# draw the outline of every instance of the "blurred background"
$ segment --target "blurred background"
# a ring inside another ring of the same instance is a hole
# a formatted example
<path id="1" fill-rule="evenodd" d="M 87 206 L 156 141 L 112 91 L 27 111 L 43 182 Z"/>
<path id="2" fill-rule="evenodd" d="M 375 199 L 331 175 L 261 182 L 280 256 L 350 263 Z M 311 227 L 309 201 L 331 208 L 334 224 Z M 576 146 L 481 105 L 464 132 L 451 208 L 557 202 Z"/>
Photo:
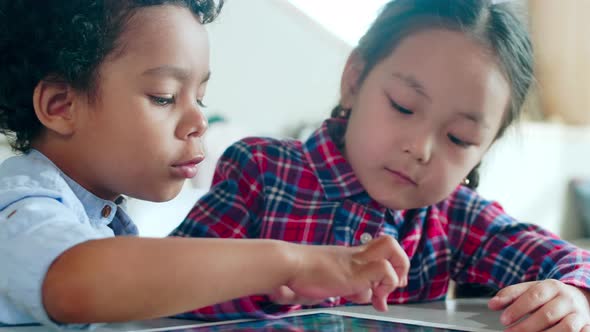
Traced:
<path id="1" fill-rule="evenodd" d="M 183 219 L 185 214 L 209 185 L 216 160 L 225 148 L 237 139 L 252 135 L 304 138 L 327 116 L 338 100 L 340 75 L 348 55 L 386 0 L 256 0 L 244 1 L 228 0 L 218 21 L 208 26 L 210 32 L 212 76 L 205 99 L 206 113 L 212 120 L 206 139 L 208 157 L 196 179 L 186 185 L 179 197 L 168 203 L 150 203 L 130 199 L 128 209 L 139 225 L 142 234 L 148 236 L 163 236 Z M 496 200 L 502 204 L 508 213 L 523 221 L 539 224 L 565 238 L 586 246 L 585 238 L 590 234 L 590 195 L 590 37 L 590 21 L 584 18 L 590 10 L 590 0 L 525 0 L 513 2 L 521 7 L 530 27 L 536 53 L 539 87 L 529 100 L 525 119 L 496 144 L 484 162 L 480 190 L 484 197 Z M 0 142 L 0 159 L 10 154 L 8 147 Z"/>

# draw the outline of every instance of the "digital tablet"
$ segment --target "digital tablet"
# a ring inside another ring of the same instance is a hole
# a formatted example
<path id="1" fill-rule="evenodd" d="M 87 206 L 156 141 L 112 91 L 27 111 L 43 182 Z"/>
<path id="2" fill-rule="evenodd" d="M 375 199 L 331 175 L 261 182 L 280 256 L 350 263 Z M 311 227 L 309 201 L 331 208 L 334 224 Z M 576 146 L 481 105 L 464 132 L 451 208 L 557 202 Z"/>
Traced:
<path id="1" fill-rule="evenodd" d="M 334 311 L 318 311 L 318 312 L 294 314 L 286 316 L 282 318 L 265 320 L 248 320 L 212 323 L 180 326 L 165 328 L 150 329 L 149 331 L 198 332 L 215 332 L 236 331 L 240 332 L 262 331 L 266 332 L 287 331 L 305 332 L 310 331 L 342 332 L 347 331 L 366 331 L 377 332 L 381 331 L 428 332 L 446 332 L 477 331 L 473 329 L 469 330 L 445 327 L 440 324 L 435 324 L 415 322 L 410 323 L 399 320 L 391 319 L 387 319 L 377 316 L 373 317 L 351 313 Z"/>

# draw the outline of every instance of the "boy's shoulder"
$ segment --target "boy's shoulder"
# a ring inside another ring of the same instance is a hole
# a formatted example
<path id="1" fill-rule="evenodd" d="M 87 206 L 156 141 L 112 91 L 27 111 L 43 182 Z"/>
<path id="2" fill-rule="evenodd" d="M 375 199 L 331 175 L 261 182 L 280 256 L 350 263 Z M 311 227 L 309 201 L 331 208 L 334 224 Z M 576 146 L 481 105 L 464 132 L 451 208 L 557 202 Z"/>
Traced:
<path id="1" fill-rule="evenodd" d="M 71 191 L 60 170 L 48 159 L 38 152 L 34 151 L 29 153 L 8 158 L 0 164 L 0 210 L 14 202 L 27 197 L 36 196 L 50 197 L 60 200 L 69 195 Z"/>

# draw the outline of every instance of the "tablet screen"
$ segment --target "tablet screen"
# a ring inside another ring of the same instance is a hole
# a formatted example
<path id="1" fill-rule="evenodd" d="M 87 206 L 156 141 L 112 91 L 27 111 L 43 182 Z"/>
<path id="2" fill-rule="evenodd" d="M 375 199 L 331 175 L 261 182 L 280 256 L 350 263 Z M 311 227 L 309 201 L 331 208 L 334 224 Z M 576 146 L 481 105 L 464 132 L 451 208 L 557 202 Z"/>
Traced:
<path id="1" fill-rule="evenodd" d="M 179 332 L 183 331 L 200 332 L 239 331 L 264 331 L 268 332 L 281 331 L 295 331 L 297 332 L 310 331 L 342 332 L 347 331 L 369 331 L 373 332 L 384 331 L 433 332 L 459 332 L 459 330 L 454 330 L 414 325 L 396 322 L 392 322 L 345 316 L 335 314 L 323 313 L 309 314 L 289 317 L 273 320 L 264 320 L 234 323 L 203 327 L 194 327 L 169 330 Z"/>

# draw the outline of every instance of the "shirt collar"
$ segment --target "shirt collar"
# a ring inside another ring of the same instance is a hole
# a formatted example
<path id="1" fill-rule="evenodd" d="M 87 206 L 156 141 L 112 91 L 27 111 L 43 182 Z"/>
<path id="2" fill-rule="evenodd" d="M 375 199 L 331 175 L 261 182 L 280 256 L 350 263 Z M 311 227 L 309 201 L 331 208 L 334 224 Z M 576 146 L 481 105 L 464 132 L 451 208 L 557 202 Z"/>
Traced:
<path id="1" fill-rule="evenodd" d="M 330 118 L 324 121 L 321 127 L 313 133 L 303 146 L 304 153 L 320 183 L 321 186 L 328 200 L 336 200 L 350 197 L 365 192 L 363 187 L 356 176 L 351 167 L 342 154 L 330 133 L 343 133 L 346 126 L 346 120 Z"/>
<path id="2" fill-rule="evenodd" d="M 94 195 L 68 176 L 48 158 L 39 151 L 32 149 L 29 153 L 37 157 L 46 159 L 57 168 L 68 185 L 84 207 L 85 211 L 91 222 L 101 224 L 107 225 L 111 223 L 117 211 L 117 205 L 113 202 L 108 200 L 104 200 Z"/>

